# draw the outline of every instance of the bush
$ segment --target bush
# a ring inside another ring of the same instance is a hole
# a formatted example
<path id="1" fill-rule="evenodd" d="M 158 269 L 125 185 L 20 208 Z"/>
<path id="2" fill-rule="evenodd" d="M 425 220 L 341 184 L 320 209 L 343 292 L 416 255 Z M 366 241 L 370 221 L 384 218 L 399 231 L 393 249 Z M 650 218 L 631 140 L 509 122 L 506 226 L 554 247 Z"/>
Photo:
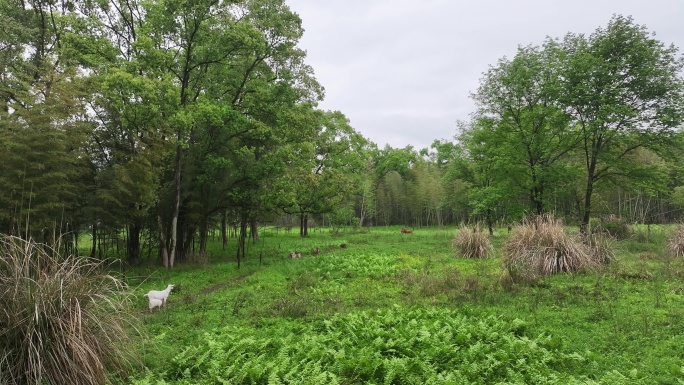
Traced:
<path id="1" fill-rule="evenodd" d="M 673 257 L 680 257 L 684 256 L 684 225 L 679 225 L 675 230 L 670 236 L 668 240 L 667 249 L 669 254 Z"/>
<path id="2" fill-rule="evenodd" d="M 610 236 L 616 239 L 626 239 L 630 237 L 632 232 L 631 227 L 624 218 L 614 215 L 609 215 L 602 218 L 598 222 L 593 217 L 591 223 L 591 232 L 595 234 L 598 233 L 606 233 Z"/>
<path id="3" fill-rule="evenodd" d="M 467 258 L 488 258 L 494 250 L 490 240 L 489 236 L 483 232 L 481 228 L 477 227 L 471 231 L 465 227 L 461 227 L 453 241 L 453 245 L 457 252 L 457 257 L 459 256 Z"/>
<path id="4" fill-rule="evenodd" d="M 566 233 L 561 221 L 556 219 L 551 214 L 524 221 L 521 225 L 514 227 L 511 235 L 504 245 L 504 256 L 503 263 L 505 268 L 513 281 L 532 282 L 543 276 L 559 273 L 570 273 L 582 271 L 598 267 L 600 263 L 597 258 L 605 258 L 605 250 L 602 250 L 602 246 L 594 248 L 599 252 L 594 253 L 593 248 L 586 244 L 579 238 Z"/>
<path id="5" fill-rule="evenodd" d="M 102 263 L 72 256 L 63 258 L 46 246 L 4 235 L 0 241 L 0 306 L 0 383 L 7 384 L 105 384 L 108 372 L 125 373 L 133 356 L 128 334 L 135 318 L 128 312 L 129 297 L 120 295 L 122 286 L 118 279 L 102 273 Z"/>

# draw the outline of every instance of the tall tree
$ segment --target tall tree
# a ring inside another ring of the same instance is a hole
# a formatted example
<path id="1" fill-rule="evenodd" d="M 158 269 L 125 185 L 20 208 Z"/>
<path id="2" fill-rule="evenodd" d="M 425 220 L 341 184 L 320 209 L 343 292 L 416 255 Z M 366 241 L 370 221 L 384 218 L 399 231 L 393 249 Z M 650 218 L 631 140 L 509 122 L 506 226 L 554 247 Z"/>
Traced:
<path id="1" fill-rule="evenodd" d="M 684 117 L 684 81 L 681 76 L 684 60 L 673 46 L 667 47 L 651 35 L 644 26 L 636 25 L 630 17 L 614 16 L 606 28 L 599 28 L 589 36 L 570 34 L 559 44 L 564 54 L 562 68 L 559 74 L 561 81 L 560 103 L 571 116 L 581 135 L 582 160 L 586 171 L 586 179 L 581 224 L 585 231 L 592 212 L 592 198 L 596 184 L 603 181 L 609 181 L 613 175 L 627 176 L 638 175 L 642 178 L 648 176 L 632 154 L 642 146 L 664 155 L 675 143 L 676 129 Z"/>
<path id="2" fill-rule="evenodd" d="M 543 49 L 533 46 L 519 48 L 515 57 L 511 60 L 504 58 L 486 72 L 477 91 L 473 96 L 478 105 L 477 118 L 483 121 L 479 126 L 482 131 L 477 139 L 489 133 L 489 138 L 484 138 L 486 144 L 493 147 L 490 152 L 500 160 L 493 165 L 499 167 L 499 177 L 508 178 L 515 183 L 510 184 L 527 192 L 531 211 L 537 214 L 544 213 L 545 194 L 549 187 L 562 179 L 562 169 L 559 165 L 564 156 L 574 149 L 580 138 L 578 134 L 568 126 L 570 118 L 558 107 L 558 56 L 555 50 L 549 48 Z"/>
<path id="3" fill-rule="evenodd" d="M 291 212 L 299 214 L 300 220 L 300 235 L 305 238 L 308 234 L 308 214 L 316 214 L 331 213 L 347 198 L 357 192 L 361 179 L 361 173 L 367 163 L 365 158 L 367 141 L 350 126 L 347 118 L 339 111 L 320 111 L 319 116 L 319 123 L 316 136 L 308 161 L 301 163 L 300 167 L 293 169 L 293 181 L 292 185 L 294 208 Z"/>
<path id="4" fill-rule="evenodd" d="M 36 237 L 53 240 L 65 230 L 64 224 L 78 222 L 77 211 L 81 202 L 78 193 L 87 170 L 83 148 L 85 127 L 82 120 L 84 110 L 81 74 L 65 50 L 62 38 L 69 25 L 65 15 L 69 11 L 66 3 L 58 1 L 23 1 L 1 0 L 0 7 L 4 16 L 0 42 L 0 132 L 3 145 L 0 150 L 0 186 L 5 193 L 0 200 L 0 220 L 2 231 Z"/>
<path id="5" fill-rule="evenodd" d="M 446 177 L 448 181 L 460 180 L 467 184 L 468 199 L 472 210 L 471 214 L 483 220 L 487 224 L 489 231 L 493 233 L 493 226 L 495 221 L 504 215 L 506 211 L 513 212 L 517 211 L 515 206 L 518 201 L 516 192 L 521 190 L 514 188 L 514 180 L 508 177 L 503 170 L 508 161 L 505 157 L 498 157 L 498 146 L 492 144 L 490 120 L 477 119 L 468 124 L 460 123 L 461 132 L 459 138 L 461 145 L 461 156 L 455 158 L 450 162 Z"/>

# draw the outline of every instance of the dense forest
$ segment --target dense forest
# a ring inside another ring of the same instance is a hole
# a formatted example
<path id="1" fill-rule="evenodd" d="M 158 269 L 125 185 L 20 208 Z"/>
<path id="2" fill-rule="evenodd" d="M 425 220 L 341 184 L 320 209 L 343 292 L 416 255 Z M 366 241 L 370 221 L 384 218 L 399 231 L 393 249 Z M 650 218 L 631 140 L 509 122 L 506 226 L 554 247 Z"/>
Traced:
<path id="1" fill-rule="evenodd" d="M 526 215 L 552 212 L 585 230 L 591 219 L 611 215 L 633 223 L 663 223 L 680 221 L 684 204 L 682 120 L 684 116 L 683 60 L 676 47 L 666 45 L 629 17 L 616 16 L 589 36 L 571 33 L 536 46 L 521 46 L 513 58 L 503 58 L 485 70 L 473 98 L 478 105 L 470 120 L 456 124 L 452 140 L 436 139 L 429 149 L 379 147 L 357 132 L 342 112 L 317 108 L 325 93 L 297 42 L 304 33 L 300 17 L 282 0 L 152 0 L 0 0 L 0 67 L 0 232 L 53 243 L 58 237 L 72 245 L 84 231 L 92 235 L 91 255 L 102 256 L 104 244 L 119 241 L 129 263 L 152 257 L 168 267 L 194 253 L 203 253 L 210 235 L 221 234 L 224 244 L 234 234 L 237 257 L 244 255 L 247 238 L 257 241 L 259 226 L 266 223 L 296 229 L 306 237 L 311 226 L 443 226 L 477 221 L 489 227 L 514 223 Z"/>

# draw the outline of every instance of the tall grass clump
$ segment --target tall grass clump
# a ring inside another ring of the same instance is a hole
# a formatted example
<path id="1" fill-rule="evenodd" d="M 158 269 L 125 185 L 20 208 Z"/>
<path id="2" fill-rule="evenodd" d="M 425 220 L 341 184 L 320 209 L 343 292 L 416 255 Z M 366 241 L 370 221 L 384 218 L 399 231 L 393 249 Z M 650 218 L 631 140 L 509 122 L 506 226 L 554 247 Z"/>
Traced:
<path id="1" fill-rule="evenodd" d="M 484 259 L 489 257 L 493 253 L 493 248 L 489 236 L 483 232 L 480 228 L 476 227 L 472 231 L 462 226 L 457 233 L 453 241 L 453 245 L 457 252 L 457 257 Z"/>
<path id="2" fill-rule="evenodd" d="M 562 221 L 549 214 L 525 220 L 519 225 L 514 228 L 509 239 L 504 244 L 504 253 L 503 264 L 511 279 L 518 282 L 533 282 L 543 276 L 561 273 L 569 273 L 578 272 L 598 267 L 600 263 L 595 259 L 599 256 L 593 253 L 591 247 L 582 241 L 579 237 L 568 234 L 563 227 Z"/>
<path id="3" fill-rule="evenodd" d="M 615 260 L 615 253 L 612 244 L 614 240 L 610 237 L 602 233 L 597 233 L 593 234 L 590 234 L 584 238 L 584 242 L 588 248 L 591 261 L 596 265 L 607 265 Z"/>
<path id="4" fill-rule="evenodd" d="M 108 374 L 124 374 L 130 366 L 133 351 L 129 336 L 135 319 L 129 311 L 129 297 L 122 294 L 122 283 L 117 279 L 104 273 L 102 263 L 74 256 L 62 257 L 47 246 L 9 236 L 0 236 L 0 383 L 9 385 L 28 384 L 106 384 Z"/>
<path id="5" fill-rule="evenodd" d="M 667 249 L 669 254 L 673 257 L 680 257 L 684 256 L 684 225 L 679 225 L 668 238 Z"/>

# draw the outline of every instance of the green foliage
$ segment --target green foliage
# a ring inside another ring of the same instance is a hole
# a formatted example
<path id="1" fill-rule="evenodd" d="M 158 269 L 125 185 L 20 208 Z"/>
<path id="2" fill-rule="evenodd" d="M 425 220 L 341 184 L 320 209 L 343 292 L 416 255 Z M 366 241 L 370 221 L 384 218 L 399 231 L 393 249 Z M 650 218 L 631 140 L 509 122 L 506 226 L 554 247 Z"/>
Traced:
<path id="1" fill-rule="evenodd" d="M 397 269 L 397 265 L 395 259 L 391 254 L 383 253 L 375 253 L 371 255 L 366 253 L 358 252 L 345 253 L 343 257 L 335 254 L 326 254 L 307 262 L 316 271 L 324 275 L 341 276 L 348 276 L 346 275 L 376 278 L 387 277 L 394 273 Z"/>
<path id="2" fill-rule="evenodd" d="M 490 383 L 485 378 L 510 383 L 589 384 L 668 384 L 683 379 L 679 351 L 684 339 L 681 321 L 684 315 L 680 307 L 684 259 L 669 257 L 665 252 L 667 228 L 655 228 L 651 243 L 642 243 L 629 239 L 608 242 L 617 252 L 612 261 L 596 273 L 558 274 L 537 278 L 535 285 L 505 285 L 499 258 L 477 259 L 453 258 L 453 228 L 417 228 L 413 236 L 402 236 L 399 227 L 374 227 L 363 232 L 334 233 L 316 228 L 307 238 L 272 228 L 263 229 L 260 243 L 251 246 L 240 270 L 221 250 L 220 242 L 210 244 L 209 266 L 180 265 L 175 269 L 132 269 L 126 275 L 141 294 L 172 282 L 182 289 L 172 293 L 167 307 L 150 315 L 142 297 L 138 303 L 144 327 L 153 337 L 140 346 L 147 370 L 135 373 L 134 384 L 208 384 L 223 381 L 233 383 L 336 383 L 441 383 Z M 491 239 L 496 255 L 509 236 L 505 229 L 496 229 Z M 513 362 L 498 355 L 498 345 L 502 355 L 517 355 L 541 360 L 533 364 Z M 532 347 L 511 348 L 507 336 L 532 342 Z M 457 373 L 442 364 L 447 359 L 462 360 L 480 371 L 474 374 L 457 362 L 447 362 Z M 464 341 L 463 346 L 442 331 L 443 326 Z M 303 258 L 292 260 L 286 255 L 292 250 L 302 251 Z M 482 325 L 500 325 L 483 333 L 477 330 Z M 321 252 L 314 257 L 310 249 L 318 245 Z M 462 329 L 472 338 L 458 335 Z M 571 235 L 577 228 L 564 228 Z M 466 361 L 477 356 L 477 362 Z"/>
<path id="3" fill-rule="evenodd" d="M 626 239 L 630 237 L 632 233 L 631 227 L 625 218 L 614 215 L 609 215 L 601 218 L 598 222 L 590 223 L 591 232 L 596 233 L 606 233 L 607 235 L 616 239 Z"/>
<path id="4" fill-rule="evenodd" d="M 468 383 L 557 383 L 573 379 L 555 370 L 568 361 L 583 360 L 579 355 L 567 356 L 546 346 L 550 338 L 543 336 L 527 337 L 525 323 L 517 318 L 508 322 L 496 317 L 472 318 L 454 311 L 439 309 L 408 309 L 397 307 L 391 309 L 332 316 L 329 320 L 318 321 L 308 325 L 296 326 L 282 323 L 263 329 L 233 326 L 206 333 L 198 343 L 175 356 L 164 375 L 149 375 L 135 384 L 171 382 L 180 384 L 209 383 L 228 380 L 232 383 L 290 383 L 294 384 L 337 383 L 453 384 Z"/>
<path id="5" fill-rule="evenodd" d="M 490 162 L 491 172 L 497 186 L 515 179 L 516 183 L 508 183 L 507 189 L 517 190 L 517 194 L 529 196 L 529 207 L 535 214 L 542 214 L 547 203 L 544 195 L 552 185 L 557 187 L 568 176 L 563 165 L 564 158 L 576 145 L 579 137 L 577 132 L 569 128 L 569 118 L 555 102 L 558 96 L 558 80 L 554 73 L 558 66 L 557 57 L 549 50 L 530 46 L 519 47 L 514 59 L 503 58 L 486 73 L 474 98 L 478 103 L 478 113 L 476 127 L 479 133 L 470 137 L 475 143 L 468 144 L 471 148 L 478 146 L 481 150 L 472 158 L 477 163 Z"/>
<path id="6" fill-rule="evenodd" d="M 135 351 L 132 336 L 135 318 L 130 311 L 130 298 L 124 293 L 122 282 L 104 273 L 102 263 L 72 256 L 62 257 L 45 245 L 6 236 L 0 238 L 0 253 L 4 256 L 0 261 L 0 306 L 3 310 L 0 316 L 0 384 L 105 384 L 109 374 L 125 374 L 130 368 Z"/>
<path id="7" fill-rule="evenodd" d="M 627 181 L 632 175 L 642 186 L 662 186 L 660 172 L 646 173 L 639 160 L 638 151 L 644 147 L 658 154 L 668 154 L 677 148 L 676 131 L 684 115 L 684 79 L 680 76 L 684 63 L 676 54 L 677 49 L 673 46 L 667 47 L 653 37 L 644 26 L 636 25 L 632 18 L 616 15 L 611 19 L 606 28 L 599 28 L 589 36 L 569 33 L 562 42 L 552 42 L 548 48 L 561 51 L 560 82 L 561 94 L 558 100 L 563 109 L 569 112 L 573 121 L 581 130 L 581 147 L 586 173 L 585 205 L 583 209 L 583 226 L 588 225 L 591 209 L 591 201 L 595 184 L 618 180 Z M 612 175 L 622 175 L 629 178 L 610 178 Z"/>

